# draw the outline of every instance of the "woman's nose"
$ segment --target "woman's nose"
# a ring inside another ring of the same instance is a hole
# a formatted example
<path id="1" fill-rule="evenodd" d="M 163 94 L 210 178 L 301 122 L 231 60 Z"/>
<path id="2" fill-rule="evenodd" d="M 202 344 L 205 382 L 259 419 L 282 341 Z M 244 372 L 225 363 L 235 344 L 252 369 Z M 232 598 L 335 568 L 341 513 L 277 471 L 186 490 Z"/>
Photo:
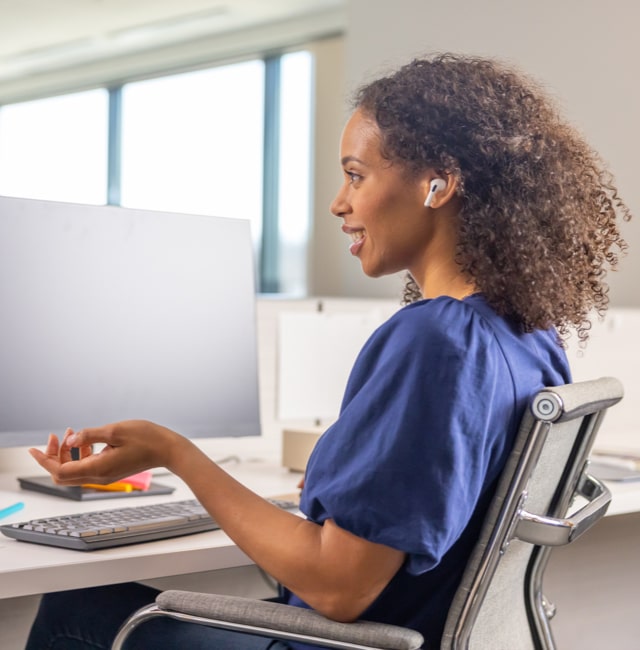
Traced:
<path id="1" fill-rule="evenodd" d="M 345 189 L 341 188 L 333 200 L 330 205 L 330 210 L 333 215 L 337 217 L 343 217 L 349 210 L 349 206 L 345 196 Z"/>

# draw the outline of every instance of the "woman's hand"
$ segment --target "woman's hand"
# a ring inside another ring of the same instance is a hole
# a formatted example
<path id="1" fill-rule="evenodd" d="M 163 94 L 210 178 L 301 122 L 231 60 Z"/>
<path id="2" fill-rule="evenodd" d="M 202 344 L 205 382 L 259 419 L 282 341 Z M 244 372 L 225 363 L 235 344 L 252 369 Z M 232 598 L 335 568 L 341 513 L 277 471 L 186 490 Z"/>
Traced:
<path id="1" fill-rule="evenodd" d="M 84 483 L 109 483 L 153 467 L 166 467 L 187 484 L 195 496 L 243 551 L 276 580 L 296 593 L 312 607 L 330 618 L 343 621 L 355 620 L 375 599 L 403 564 L 405 556 L 401 551 L 365 540 L 342 529 L 330 519 L 320 525 L 278 508 L 242 485 L 219 467 L 190 441 L 170 430 L 147 421 L 126 421 L 95 428 L 84 429 L 76 433 L 68 428 L 62 441 L 52 434 L 45 452 L 31 448 L 30 453 L 51 475 L 55 482 L 62 485 L 80 485 Z M 71 448 L 79 449 L 80 460 L 72 460 Z M 92 453 L 92 446 L 99 443 L 105 446 L 97 453 Z"/>
<path id="2" fill-rule="evenodd" d="M 169 467 L 181 447 L 187 447 L 191 444 L 178 434 L 166 428 L 147 421 L 131 420 L 83 430 L 76 432 L 68 428 L 61 443 L 56 435 L 51 433 L 45 452 L 35 449 L 28 450 L 33 458 L 50 473 L 55 483 L 62 485 L 79 485 L 85 483 L 97 483 L 106 484 L 145 470 L 156 467 Z M 79 460 L 73 460 L 71 452 L 72 447 L 79 449 Z M 97 453 L 92 453 L 93 445 L 101 443 L 105 446 Z"/>

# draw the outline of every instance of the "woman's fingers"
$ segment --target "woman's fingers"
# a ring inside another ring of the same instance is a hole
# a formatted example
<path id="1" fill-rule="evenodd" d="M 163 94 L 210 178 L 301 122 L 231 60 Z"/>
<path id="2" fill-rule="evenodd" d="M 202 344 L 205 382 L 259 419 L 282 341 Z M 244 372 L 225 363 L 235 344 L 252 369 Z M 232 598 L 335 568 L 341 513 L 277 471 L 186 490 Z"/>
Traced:
<path id="1" fill-rule="evenodd" d="M 67 429 L 60 444 L 56 436 L 50 436 L 45 454 L 36 449 L 30 451 L 35 460 L 52 475 L 55 482 L 70 485 L 84 482 L 99 483 L 109 483 L 155 466 L 168 466 L 175 451 L 177 441 L 182 440 L 179 435 L 170 430 L 147 421 L 131 420 L 78 431 Z M 105 446 L 95 455 L 92 450 L 96 442 Z M 76 456 L 72 450 L 79 450 Z"/>
<path id="2" fill-rule="evenodd" d="M 68 441 L 74 434 L 72 429 L 68 428 L 65 432 L 62 442 L 59 449 L 59 459 L 61 463 L 66 463 L 75 460 L 72 455 L 71 449 L 75 446 L 73 445 L 69 445 Z"/>
<path id="3" fill-rule="evenodd" d="M 59 453 L 59 442 L 58 438 L 55 434 L 51 433 L 49 436 L 47 444 L 45 453 L 49 456 L 53 456 L 57 457 Z"/>

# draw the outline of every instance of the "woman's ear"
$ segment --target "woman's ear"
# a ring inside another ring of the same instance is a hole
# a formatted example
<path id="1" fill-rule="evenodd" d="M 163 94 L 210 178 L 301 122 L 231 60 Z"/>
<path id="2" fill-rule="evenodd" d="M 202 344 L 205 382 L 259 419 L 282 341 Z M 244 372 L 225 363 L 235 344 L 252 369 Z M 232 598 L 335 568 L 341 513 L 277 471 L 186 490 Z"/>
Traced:
<path id="1" fill-rule="evenodd" d="M 425 197 L 424 206 L 435 209 L 440 207 L 449 202 L 456 192 L 457 186 L 457 180 L 452 174 L 438 174 L 440 175 L 431 174 L 422 182 Z"/>

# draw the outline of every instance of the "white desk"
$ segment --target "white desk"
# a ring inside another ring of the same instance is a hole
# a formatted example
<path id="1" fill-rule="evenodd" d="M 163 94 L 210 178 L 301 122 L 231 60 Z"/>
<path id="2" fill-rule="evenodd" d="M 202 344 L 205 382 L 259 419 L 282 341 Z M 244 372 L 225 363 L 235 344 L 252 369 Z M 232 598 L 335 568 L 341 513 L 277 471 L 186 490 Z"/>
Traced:
<path id="1" fill-rule="evenodd" d="M 251 572 L 252 563 L 221 530 L 173 539 L 87 553 L 18 542 L 0 535 L 0 621 L 10 650 L 23 647 L 38 595 L 47 592 L 87 586 L 183 575 L 216 571 Z M 553 622 L 554 632 L 559 647 L 575 647 L 574 642 L 579 639 L 579 646 L 589 650 L 605 647 L 633 650 L 637 647 L 637 635 L 634 621 L 640 570 L 637 558 L 637 542 L 640 529 L 640 483 L 610 483 L 614 497 L 606 518 L 585 539 L 553 553 L 545 577 L 545 591 L 558 606 L 559 614 Z M 25 509 L 10 518 L 2 519 L 3 523 L 68 512 L 121 506 L 122 501 L 112 500 L 79 503 L 19 489 L 14 475 L 0 474 L 0 503 L 6 505 L 22 499 L 26 505 Z M 301 475 L 293 474 L 273 463 L 246 462 L 226 469 L 254 491 L 266 496 L 293 493 Z M 172 476 L 161 476 L 157 480 L 177 486 L 174 495 L 159 497 L 144 497 L 124 503 L 142 503 L 191 497 L 189 490 Z"/>
<path id="2" fill-rule="evenodd" d="M 0 535 L 0 598 L 8 598 L 88 586 L 187 574 L 249 565 L 253 562 L 220 530 L 172 539 L 97 551 L 83 552 L 18 542 Z M 178 489 L 171 495 L 135 498 L 130 501 L 116 500 L 78 502 L 19 489 L 14 475 L 0 474 L 0 503 L 7 504 L 17 501 L 24 501 L 25 507 L 22 511 L 2 520 L 3 524 L 37 517 L 186 498 L 191 498 L 191 493 L 181 481 L 169 475 L 158 477 L 159 481 L 173 485 Z M 292 493 L 300 477 L 272 463 L 246 462 L 226 468 L 229 472 L 250 488 L 265 496 Z M 607 516 L 640 512 L 640 482 L 628 483 L 610 483 L 614 497 Z"/>
<path id="3" fill-rule="evenodd" d="M 90 586 L 202 572 L 254 564 L 222 531 L 214 531 L 160 541 L 89 552 L 82 552 L 19 542 L 0 535 L 0 599 Z M 6 505 L 18 501 L 25 502 L 25 509 L 0 521 L 3 524 L 46 516 L 189 498 L 193 495 L 182 482 L 171 476 L 158 476 L 157 481 L 175 486 L 176 490 L 172 495 L 136 497 L 130 500 L 119 499 L 79 502 L 20 489 L 14 475 L 0 474 L 0 503 Z M 254 491 L 267 496 L 294 493 L 300 476 L 273 464 L 257 462 L 246 462 L 224 468 Z"/>

